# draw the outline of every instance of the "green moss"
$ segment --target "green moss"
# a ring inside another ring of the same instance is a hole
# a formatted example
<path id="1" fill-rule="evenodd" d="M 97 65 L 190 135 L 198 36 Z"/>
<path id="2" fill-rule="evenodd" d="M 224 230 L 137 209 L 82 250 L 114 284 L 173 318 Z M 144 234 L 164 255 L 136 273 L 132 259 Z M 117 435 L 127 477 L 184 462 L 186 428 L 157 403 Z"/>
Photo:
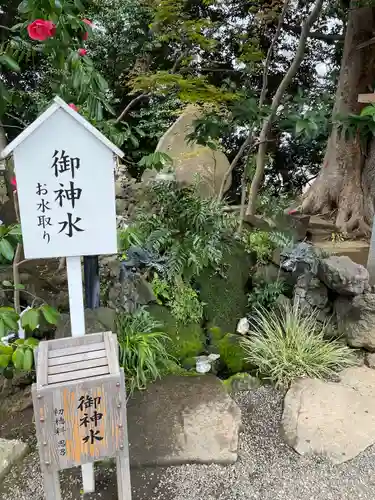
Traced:
<path id="1" fill-rule="evenodd" d="M 240 243 L 233 246 L 231 253 L 226 255 L 223 260 L 223 275 L 220 274 L 210 269 L 206 269 L 197 279 L 200 292 L 201 301 L 205 303 L 205 316 L 208 323 L 208 328 L 213 327 L 218 327 L 224 332 L 229 332 L 234 333 L 239 319 L 245 316 L 247 308 L 247 298 L 246 287 L 249 277 L 251 266 L 250 258 Z"/>
<path id="2" fill-rule="evenodd" d="M 234 375 L 223 381 L 223 384 L 229 392 L 246 391 L 259 388 L 263 384 L 258 378 L 254 377 L 248 373 L 238 373 Z"/>
<path id="3" fill-rule="evenodd" d="M 224 338 L 220 340 L 213 346 L 217 351 L 220 356 L 221 363 L 225 366 L 227 372 L 231 374 L 235 374 L 241 372 L 251 369 L 251 365 L 245 360 L 246 353 L 241 344 L 241 338 L 239 335 L 227 334 Z"/>
<path id="4" fill-rule="evenodd" d="M 150 305 L 147 309 L 154 318 L 163 324 L 163 331 L 170 337 L 171 341 L 166 345 L 168 353 L 181 363 L 187 358 L 189 358 L 200 355 L 205 350 L 205 336 L 201 326 L 197 324 L 183 325 L 178 325 L 176 320 L 173 316 L 168 308 L 157 305 Z"/>
<path id="5" fill-rule="evenodd" d="M 163 377 L 169 375 L 187 375 L 188 371 L 182 367 L 176 362 L 171 360 L 169 360 L 166 367 L 162 370 L 161 375 Z"/>

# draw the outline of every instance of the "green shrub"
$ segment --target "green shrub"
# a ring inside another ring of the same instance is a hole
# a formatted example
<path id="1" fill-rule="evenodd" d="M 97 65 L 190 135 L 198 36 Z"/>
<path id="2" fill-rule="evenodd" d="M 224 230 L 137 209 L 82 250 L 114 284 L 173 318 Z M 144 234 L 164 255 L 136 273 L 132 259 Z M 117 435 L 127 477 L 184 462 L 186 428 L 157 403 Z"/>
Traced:
<path id="1" fill-rule="evenodd" d="M 249 308 L 253 309 L 257 309 L 261 308 L 268 309 L 272 308 L 275 304 L 278 298 L 285 292 L 287 288 L 286 284 L 282 281 L 276 281 L 268 283 L 264 282 L 260 282 L 255 285 L 248 297 L 248 304 Z"/>
<path id="2" fill-rule="evenodd" d="M 188 358 L 194 357 L 199 355 L 205 351 L 205 336 L 202 328 L 200 324 L 194 323 L 183 325 L 178 323 L 176 319 L 168 308 L 154 304 L 155 305 L 149 305 L 147 309 L 153 318 L 157 321 L 163 324 L 165 332 L 170 340 L 166 346 L 168 353 L 174 358 L 183 364 L 184 360 Z"/>
<path id="3" fill-rule="evenodd" d="M 258 366 L 258 374 L 272 381 L 277 387 L 288 387 L 293 380 L 300 377 L 326 378 L 331 376 L 338 371 L 355 364 L 354 358 L 350 349 L 337 341 L 328 341 L 324 339 L 326 327 L 317 321 L 317 313 L 306 314 L 306 312 L 295 306 L 288 306 L 283 310 L 274 310 L 268 311 L 260 308 L 253 322 L 249 337 L 243 338 L 242 345 L 246 352 L 246 358 L 253 365 Z"/>
<path id="4" fill-rule="evenodd" d="M 116 328 L 120 350 L 120 364 L 124 369 L 127 382 L 127 386 L 130 394 L 136 389 L 142 390 L 146 387 L 148 383 L 160 378 L 162 373 L 170 366 L 171 356 L 167 353 L 166 345 L 169 340 L 168 336 L 164 332 L 160 331 L 162 324 L 151 317 L 149 312 L 141 308 L 133 314 L 119 314 L 116 320 Z"/>
<path id="5" fill-rule="evenodd" d="M 138 240 L 144 247 L 164 257 L 165 261 L 165 271 L 168 279 L 173 280 L 182 276 L 188 279 L 199 274 L 206 267 L 218 265 L 222 259 L 223 253 L 228 247 L 234 231 L 235 225 L 233 217 L 225 212 L 223 203 L 214 198 L 205 199 L 200 196 L 195 187 L 181 188 L 173 182 L 154 183 L 146 192 L 146 200 L 137 213 L 134 224 Z"/>
<path id="6" fill-rule="evenodd" d="M 271 237 L 269 232 L 256 230 L 257 231 L 247 232 L 245 233 L 243 239 L 245 245 L 245 249 L 249 254 L 256 253 L 257 264 L 265 264 L 271 260 L 274 249 L 275 250 L 276 246 Z"/>
<path id="7" fill-rule="evenodd" d="M 200 302 L 198 293 L 190 286 L 182 282 L 180 285 L 175 287 L 173 293 L 173 297 L 169 304 L 172 314 L 180 325 L 184 325 L 194 323 L 201 323 L 202 319 L 203 319 L 204 305 Z"/>

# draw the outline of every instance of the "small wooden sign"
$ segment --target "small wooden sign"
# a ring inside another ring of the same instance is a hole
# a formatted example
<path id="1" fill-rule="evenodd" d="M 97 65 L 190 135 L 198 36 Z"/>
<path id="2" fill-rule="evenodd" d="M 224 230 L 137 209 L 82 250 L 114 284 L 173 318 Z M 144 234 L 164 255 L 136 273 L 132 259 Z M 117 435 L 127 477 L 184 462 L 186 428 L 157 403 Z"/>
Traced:
<path id="1" fill-rule="evenodd" d="M 56 500 L 61 498 L 55 490 L 59 490 L 58 471 L 94 462 L 101 459 L 116 457 L 118 461 L 118 487 L 123 496 L 118 495 L 120 500 L 131 500 L 126 413 L 126 395 L 124 374 L 118 363 L 116 338 L 111 332 L 101 333 L 46 342 L 41 342 L 38 352 L 37 375 L 37 383 L 32 386 L 35 418 L 41 465 L 45 480 L 45 491 L 47 500 Z M 50 497 L 48 489 L 52 481 L 55 485 Z"/>

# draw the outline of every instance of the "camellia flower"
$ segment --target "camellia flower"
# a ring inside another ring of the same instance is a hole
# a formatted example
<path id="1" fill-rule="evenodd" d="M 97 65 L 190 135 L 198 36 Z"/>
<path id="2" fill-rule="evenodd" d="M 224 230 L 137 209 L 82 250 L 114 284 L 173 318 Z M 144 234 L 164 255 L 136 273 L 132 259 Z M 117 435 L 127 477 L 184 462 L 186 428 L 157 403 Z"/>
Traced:
<path id="1" fill-rule="evenodd" d="M 85 56 L 87 53 L 87 49 L 82 48 L 81 47 L 78 51 L 79 56 Z"/>
<path id="2" fill-rule="evenodd" d="M 69 106 L 71 108 L 75 111 L 78 112 L 78 108 L 74 103 L 70 103 Z"/>
<path id="3" fill-rule="evenodd" d="M 37 19 L 30 24 L 29 24 L 27 28 L 30 38 L 34 40 L 43 41 L 47 40 L 49 38 L 54 36 L 56 31 L 56 26 L 52 21 L 40 19 Z"/>
<path id="4" fill-rule="evenodd" d="M 16 178 L 17 177 L 13 176 L 10 181 L 10 182 L 13 187 L 14 192 L 17 188 L 17 183 Z"/>
<path id="5" fill-rule="evenodd" d="M 84 20 L 83 18 L 83 22 L 89 26 L 91 27 L 93 24 L 90 20 L 85 18 Z M 87 40 L 89 35 L 88 31 L 87 33 L 86 31 L 82 36 L 83 41 L 84 40 Z"/>

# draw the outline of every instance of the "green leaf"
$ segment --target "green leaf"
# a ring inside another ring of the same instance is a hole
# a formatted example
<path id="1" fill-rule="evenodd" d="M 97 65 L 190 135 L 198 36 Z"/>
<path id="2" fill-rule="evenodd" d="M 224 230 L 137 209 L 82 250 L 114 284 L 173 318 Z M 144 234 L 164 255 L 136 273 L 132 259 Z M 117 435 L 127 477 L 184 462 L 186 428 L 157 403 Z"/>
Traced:
<path id="1" fill-rule="evenodd" d="M 31 349 L 27 349 L 24 351 L 23 364 L 23 370 L 26 371 L 31 371 L 32 367 L 33 367 L 34 361 L 33 351 Z"/>
<path id="2" fill-rule="evenodd" d="M 28 0 L 24 0 L 19 4 L 18 9 L 18 11 L 23 14 L 26 13 L 30 12 L 34 9 L 33 8 L 29 6 L 29 4 Z"/>
<path id="3" fill-rule="evenodd" d="M 360 114 L 361 118 L 363 116 L 371 116 L 375 115 L 375 106 L 373 105 L 369 105 L 362 109 L 361 113 Z"/>
<path id="4" fill-rule="evenodd" d="M 8 287 L 13 288 L 13 283 L 9 281 L 3 281 L 2 284 L 4 287 Z"/>
<path id="5" fill-rule="evenodd" d="M 12 226 L 8 232 L 8 234 L 13 236 L 20 237 L 22 236 L 22 233 L 20 224 L 16 224 Z"/>
<path id="6" fill-rule="evenodd" d="M 0 344 L 0 354 L 3 355 L 12 355 L 13 351 L 13 348 L 11 346 L 3 344 Z"/>
<path id="7" fill-rule="evenodd" d="M 13 259 L 15 250 L 9 242 L 5 238 L 1 238 L 3 239 L 0 239 L 0 254 L 7 260 L 11 262 Z"/>
<path id="8" fill-rule="evenodd" d="M 41 311 L 46 321 L 50 324 L 57 324 L 60 318 L 60 313 L 54 308 L 46 304 L 45 304 L 40 307 L 40 311 Z"/>
<path id="9" fill-rule="evenodd" d="M 4 63 L 6 65 L 12 70 L 17 72 L 20 71 L 20 68 L 16 61 L 12 58 L 6 54 L 2 54 L 0 57 L 0 61 Z"/>
<path id="10" fill-rule="evenodd" d="M 6 368 L 11 360 L 12 356 L 11 354 L 0 354 L 0 368 Z"/>
<path id="11" fill-rule="evenodd" d="M 40 313 L 38 309 L 28 309 L 21 317 L 21 324 L 23 328 L 26 328 L 30 330 L 30 331 L 34 331 L 38 326 Z"/>
<path id="12" fill-rule="evenodd" d="M 39 343 L 39 340 L 32 337 L 30 337 L 25 340 L 24 345 L 29 347 L 34 348 L 38 347 Z"/>
<path id="13" fill-rule="evenodd" d="M 18 284 L 13 287 L 17 290 L 23 290 L 25 289 L 25 285 L 21 284 Z"/>
<path id="14" fill-rule="evenodd" d="M 13 364 L 17 370 L 21 370 L 23 369 L 24 361 L 24 353 L 22 349 L 23 348 L 18 347 L 14 352 L 12 356 L 12 360 Z"/>
<path id="15" fill-rule="evenodd" d="M 14 343 L 15 345 L 20 346 L 24 344 L 25 342 L 25 340 L 23 339 L 17 339 Z"/>

